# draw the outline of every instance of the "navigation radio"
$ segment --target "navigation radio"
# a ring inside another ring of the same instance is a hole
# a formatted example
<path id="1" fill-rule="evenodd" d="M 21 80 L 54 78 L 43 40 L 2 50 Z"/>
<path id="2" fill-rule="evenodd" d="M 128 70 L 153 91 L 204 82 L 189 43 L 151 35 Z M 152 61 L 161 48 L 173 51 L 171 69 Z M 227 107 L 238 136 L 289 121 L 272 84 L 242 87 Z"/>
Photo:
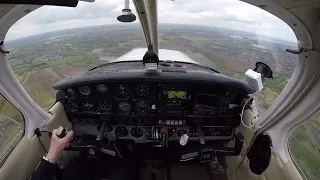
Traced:
<path id="1" fill-rule="evenodd" d="M 195 98 L 194 113 L 196 115 L 219 115 L 227 111 L 229 107 L 229 100 L 226 98 L 221 96 L 215 95 L 208 93 L 200 93 L 195 96 Z"/>
<path id="2" fill-rule="evenodd" d="M 160 99 L 162 103 L 162 110 L 161 115 L 188 115 L 189 108 L 189 104 L 191 97 L 186 86 L 177 86 L 163 85 L 161 88 L 162 93 Z"/>

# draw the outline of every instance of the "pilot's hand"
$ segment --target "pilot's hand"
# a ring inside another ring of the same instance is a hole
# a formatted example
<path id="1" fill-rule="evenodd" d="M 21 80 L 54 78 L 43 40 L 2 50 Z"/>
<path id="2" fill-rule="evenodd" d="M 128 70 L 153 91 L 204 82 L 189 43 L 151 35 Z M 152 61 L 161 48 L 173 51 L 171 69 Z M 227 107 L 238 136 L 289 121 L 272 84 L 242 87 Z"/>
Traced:
<path id="1" fill-rule="evenodd" d="M 65 147 L 69 146 L 70 143 L 72 139 L 74 133 L 73 131 L 69 131 L 65 136 L 66 137 L 61 138 L 57 137 L 56 133 L 57 129 L 54 129 L 52 132 L 52 134 L 50 146 L 49 151 L 46 156 L 49 160 L 54 161 L 56 162 L 58 159 L 60 155 L 60 154 Z"/>

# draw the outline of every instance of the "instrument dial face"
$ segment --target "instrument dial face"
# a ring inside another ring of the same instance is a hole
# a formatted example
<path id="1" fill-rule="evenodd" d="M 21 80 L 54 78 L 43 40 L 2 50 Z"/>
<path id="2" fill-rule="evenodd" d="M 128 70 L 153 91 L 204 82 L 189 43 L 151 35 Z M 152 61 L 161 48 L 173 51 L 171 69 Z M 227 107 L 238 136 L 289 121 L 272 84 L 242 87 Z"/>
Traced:
<path id="1" fill-rule="evenodd" d="M 126 86 L 122 84 L 121 84 L 117 86 L 116 89 L 116 98 L 120 100 L 125 100 L 129 98 L 130 96 L 130 89 Z"/>
<path id="2" fill-rule="evenodd" d="M 87 96 L 90 94 L 90 87 L 88 86 L 82 86 L 78 88 L 79 91 L 82 95 Z"/>
<path id="3" fill-rule="evenodd" d="M 118 126 L 115 131 L 116 131 L 116 136 L 120 137 L 124 137 L 128 135 L 128 130 L 123 126 Z"/>
<path id="4" fill-rule="evenodd" d="M 143 136 L 143 130 L 139 127 L 133 127 L 130 131 L 131 135 L 136 138 L 139 138 Z"/>
<path id="5" fill-rule="evenodd" d="M 108 102 L 107 100 L 103 99 L 104 100 L 100 100 L 99 103 L 99 108 L 104 111 L 109 112 L 107 111 L 111 111 L 112 107 L 113 106 L 109 103 Z"/>
<path id="6" fill-rule="evenodd" d="M 74 97 L 75 95 L 75 93 L 73 89 L 72 88 L 68 88 L 67 91 L 67 96 L 70 97 Z"/>
<path id="7" fill-rule="evenodd" d="M 141 113 L 145 113 L 149 111 L 150 107 L 148 103 L 146 102 L 148 101 L 140 101 L 136 103 L 135 107 L 137 112 Z"/>
<path id="8" fill-rule="evenodd" d="M 85 101 L 81 103 L 83 108 L 86 110 L 92 110 L 93 106 L 93 104 L 87 101 Z"/>
<path id="9" fill-rule="evenodd" d="M 118 105 L 119 110 L 122 112 L 127 113 L 131 111 L 131 105 L 129 103 L 125 102 L 120 102 Z"/>
<path id="10" fill-rule="evenodd" d="M 139 84 L 136 88 L 136 92 L 139 96 L 143 96 L 144 97 L 149 95 L 149 87 L 147 85 L 143 84 Z"/>
<path id="11" fill-rule="evenodd" d="M 96 89 L 99 93 L 104 94 L 108 92 L 108 87 L 107 89 L 106 85 L 102 84 L 98 84 L 96 87 Z"/>

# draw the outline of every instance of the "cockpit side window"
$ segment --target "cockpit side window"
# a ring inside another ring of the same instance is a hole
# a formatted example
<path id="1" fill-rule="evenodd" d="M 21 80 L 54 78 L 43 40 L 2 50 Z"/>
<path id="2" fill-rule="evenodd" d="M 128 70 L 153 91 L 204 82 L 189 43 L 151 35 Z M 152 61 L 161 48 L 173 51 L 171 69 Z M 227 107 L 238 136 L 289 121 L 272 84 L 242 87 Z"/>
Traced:
<path id="1" fill-rule="evenodd" d="M 288 145 L 290 154 L 295 163 L 299 168 L 299 169 L 305 176 L 309 180 L 314 180 L 319 179 L 320 175 L 320 112 L 318 112 L 311 117 L 311 118 L 304 122 L 296 126 L 292 131 L 289 137 Z"/>
<path id="2" fill-rule="evenodd" d="M 1 168 L 2 164 L 6 158 L 10 153 L 21 138 L 24 132 L 24 119 L 20 111 L 18 110 L 11 104 L 0 94 L 0 166 Z"/>

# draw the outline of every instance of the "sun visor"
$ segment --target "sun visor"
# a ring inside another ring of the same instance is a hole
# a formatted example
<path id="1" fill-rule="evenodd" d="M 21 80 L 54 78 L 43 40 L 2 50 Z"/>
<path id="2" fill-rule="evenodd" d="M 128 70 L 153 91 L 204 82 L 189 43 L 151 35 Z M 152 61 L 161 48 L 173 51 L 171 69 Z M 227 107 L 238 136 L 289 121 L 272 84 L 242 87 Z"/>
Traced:
<path id="1" fill-rule="evenodd" d="M 76 7 L 78 3 L 78 0 L 1 0 L 0 3 L 1 4 L 24 4 L 41 5 L 46 5 L 63 6 L 72 7 Z"/>

